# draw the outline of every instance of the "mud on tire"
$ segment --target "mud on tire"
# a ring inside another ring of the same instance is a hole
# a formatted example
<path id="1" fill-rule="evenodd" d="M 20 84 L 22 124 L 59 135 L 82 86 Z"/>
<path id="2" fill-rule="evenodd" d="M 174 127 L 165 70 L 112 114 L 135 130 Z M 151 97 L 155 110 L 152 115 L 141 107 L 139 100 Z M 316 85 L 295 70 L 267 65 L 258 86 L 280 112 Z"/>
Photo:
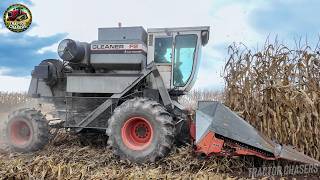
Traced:
<path id="1" fill-rule="evenodd" d="M 16 152 L 33 152 L 42 149 L 49 141 L 50 134 L 49 130 L 49 126 L 47 121 L 43 115 L 38 111 L 34 109 L 22 109 L 14 112 L 10 114 L 6 123 L 6 138 L 10 149 Z"/>
<path id="2" fill-rule="evenodd" d="M 135 98 L 125 102 L 115 109 L 113 115 L 109 120 L 108 124 L 107 135 L 109 136 L 108 143 L 112 148 L 114 153 L 124 159 L 128 159 L 134 162 L 142 163 L 143 162 L 154 162 L 166 156 L 170 151 L 174 142 L 174 137 L 175 129 L 173 124 L 171 115 L 169 114 L 161 104 L 151 100 L 143 98 Z"/>

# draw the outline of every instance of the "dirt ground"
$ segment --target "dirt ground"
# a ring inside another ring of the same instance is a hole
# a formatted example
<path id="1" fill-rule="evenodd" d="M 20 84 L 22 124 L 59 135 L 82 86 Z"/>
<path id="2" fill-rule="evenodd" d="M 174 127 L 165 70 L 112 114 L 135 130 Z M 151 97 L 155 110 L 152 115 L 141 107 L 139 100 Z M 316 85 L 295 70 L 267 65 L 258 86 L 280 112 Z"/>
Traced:
<path id="1" fill-rule="evenodd" d="M 224 179 L 246 179 L 250 178 L 247 171 L 249 167 L 254 167 L 254 158 L 241 158 L 235 159 L 231 158 L 213 157 L 202 159 L 196 156 L 193 152 L 191 146 L 180 147 L 173 149 L 169 156 L 156 163 L 139 165 L 120 159 L 112 154 L 111 150 L 104 145 L 104 140 L 86 145 L 81 144 L 77 136 L 71 135 L 62 131 L 58 135 L 53 141 L 42 150 L 34 153 L 25 154 L 13 153 L 6 151 L 0 150 L 0 179 L 211 179 L 215 180 Z M 294 179 L 291 177 L 263 177 L 260 179 Z M 308 177 L 294 177 L 297 179 L 317 179 L 320 177 L 310 176 Z"/>
<path id="2" fill-rule="evenodd" d="M 52 142 L 43 150 L 35 153 L 25 154 L 20 154 L 1 151 L 0 156 L 0 176 L 4 179 L 10 179 L 14 178 L 19 179 L 31 178 L 40 179 L 126 179 L 152 179 L 165 178 L 174 179 L 186 179 L 190 178 L 203 179 L 238 179 L 229 174 L 237 173 L 237 169 L 233 171 L 227 167 L 232 163 L 229 159 L 217 159 L 213 158 L 208 160 L 200 160 L 192 155 L 192 151 L 190 147 L 183 147 L 174 149 L 169 157 L 155 164 L 145 164 L 141 165 L 133 164 L 129 162 L 121 160 L 114 156 L 108 148 L 95 145 L 84 146 L 80 144 L 76 136 L 72 136 L 62 133 L 57 139 Z"/>

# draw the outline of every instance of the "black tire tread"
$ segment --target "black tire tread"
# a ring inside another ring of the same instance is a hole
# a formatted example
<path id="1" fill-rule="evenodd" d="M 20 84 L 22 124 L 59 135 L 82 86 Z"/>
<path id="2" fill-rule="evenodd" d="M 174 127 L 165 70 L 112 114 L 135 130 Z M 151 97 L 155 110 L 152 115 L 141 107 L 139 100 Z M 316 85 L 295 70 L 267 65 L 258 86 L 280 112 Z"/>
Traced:
<path id="1" fill-rule="evenodd" d="M 34 139 L 32 146 L 30 146 L 22 149 L 16 147 L 11 144 L 9 140 L 8 139 L 8 144 L 11 150 L 18 152 L 26 153 L 27 152 L 34 152 L 39 150 L 49 143 L 50 135 L 49 126 L 48 122 L 45 117 L 41 112 L 34 109 L 26 108 L 23 109 L 20 109 L 16 111 L 15 111 L 8 116 L 8 120 L 5 127 L 7 127 L 8 127 L 10 120 L 15 117 L 23 117 L 27 120 L 31 122 L 34 126 L 33 128 L 36 128 L 38 133 L 33 135 L 37 137 L 32 139 Z M 8 128 L 7 129 L 7 133 L 6 133 L 8 136 Z"/>
<path id="2" fill-rule="evenodd" d="M 173 145 L 174 141 L 175 128 L 173 122 L 171 115 L 170 115 L 162 105 L 156 102 L 149 99 L 143 98 L 134 98 L 123 103 L 114 110 L 114 113 L 110 119 L 109 118 L 108 125 L 107 134 L 109 137 L 108 141 L 108 145 L 112 148 L 114 154 L 120 156 L 121 159 L 129 159 L 141 163 L 141 160 L 137 160 L 122 152 L 117 145 L 113 136 L 114 134 L 111 128 L 113 123 L 117 123 L 118 115 L 123 113 L 127 109 L 130 107 L 137 107 L 142 108 L 151 112 L 161 124 L 162 131 L 164 132 L 163 137 L 165 137 L 161 144 L 158 145 L 156 150 L 154 150 L 152 154 L 146 159 L 142 160 L 145 162 L 154 162 L 166 156 L 170 151 Z"/>

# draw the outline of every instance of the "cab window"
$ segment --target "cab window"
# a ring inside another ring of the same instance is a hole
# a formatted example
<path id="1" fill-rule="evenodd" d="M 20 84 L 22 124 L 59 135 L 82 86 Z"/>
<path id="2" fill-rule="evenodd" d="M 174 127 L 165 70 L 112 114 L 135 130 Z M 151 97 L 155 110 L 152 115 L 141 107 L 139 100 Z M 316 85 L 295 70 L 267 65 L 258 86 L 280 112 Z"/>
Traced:
<path id="1" fill-rule="evenodd" d="M 171 63 L 172 53 L 172 44 L 173 38 L 171 37 L 164 37 L 160 38 L 155 38 L 155 46 L 154 59 L 155 63 Z"/>
<path id="2" fill-rule="evenodd" d="M 189 79 L 192 73 L 194 57 L 195 57 L 195 53 L 197 42 L 197 35 L 191 34 L 187 34 L 189 35 L 177 35 L 175 38 L 175 54 L 173 68 L 174 72 L 173 73 L 173 85 L 176 87 L 181 87 L 185 86 Z"/>

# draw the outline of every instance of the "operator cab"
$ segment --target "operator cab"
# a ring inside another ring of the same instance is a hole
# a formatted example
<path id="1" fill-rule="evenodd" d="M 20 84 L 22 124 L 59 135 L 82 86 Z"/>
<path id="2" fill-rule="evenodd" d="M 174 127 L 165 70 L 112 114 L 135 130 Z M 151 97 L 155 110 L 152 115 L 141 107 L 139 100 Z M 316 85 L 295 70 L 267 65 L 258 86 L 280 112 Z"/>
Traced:
<path id="1" fill-rule="evenodd" d="M 201 55 L 201 50 L 202 46 L 206 45 L 209 39 L 209 33 L 210 27 L 204 26 L 206 27 L 196 27 L 174 28 L 158 28 L 148 29 L 148 55 L 147 60 L 148 64 L 154 61 L 159 71 L 167 89 L 183 92 L 189 91 L 193 86 L 196 79 L 197 72 L 199 67 Z"/>

